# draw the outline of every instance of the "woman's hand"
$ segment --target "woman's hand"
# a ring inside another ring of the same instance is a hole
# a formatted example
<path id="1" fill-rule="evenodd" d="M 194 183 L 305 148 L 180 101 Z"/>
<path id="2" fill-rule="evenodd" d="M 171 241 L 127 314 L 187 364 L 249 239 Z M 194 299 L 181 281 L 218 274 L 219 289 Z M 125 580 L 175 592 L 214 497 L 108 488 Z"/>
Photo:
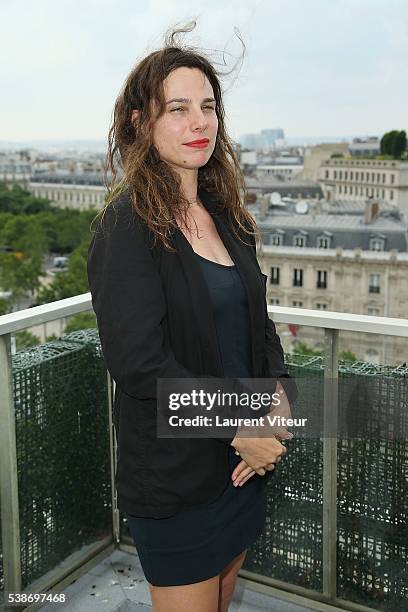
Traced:
<path id="1" fill-rule="evenodd" d="M 231 476 L 234 486 L 241 486 L 248 480 L 256 473 L 243 459 L 236 467 L 232 473 Z M 276 466 L 273 464 L 268 464 L 269 472 Z M 276 462 L 278 462 L 282 459 L 278 457 Z M 238 454 L 238 451 L 235 452 Z"/>

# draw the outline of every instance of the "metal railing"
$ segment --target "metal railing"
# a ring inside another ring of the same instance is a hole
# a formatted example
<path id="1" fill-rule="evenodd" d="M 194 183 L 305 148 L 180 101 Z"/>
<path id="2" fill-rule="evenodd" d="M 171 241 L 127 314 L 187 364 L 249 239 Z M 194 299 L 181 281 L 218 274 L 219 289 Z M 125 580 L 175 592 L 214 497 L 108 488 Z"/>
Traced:
<path id="1" fill-rule="evenodd" d="M 4 592 L 19 592 L 21 588 L 20 535 L 15 420 L 12 385 L 12 362 L 10 346 L 10 335 L 33 326 L 53 321 L 87 311 L 92 310 L 91 295 L 87 293 L 55 302 L 0 316 L 0 466 L 1 532 L 3 552 L 4 582 Z M 339 331 L 349 331 L 403 337 L 408 337 L 408 320 L 392 318 L 368 316 L 326 311 L 321 311 L 268 305 L 268 312 L 276 323 L 282 323 L 309 326 L 323 329 L 325 338 L 325 363 L 324 378 L 332 382 L 338 378 Z M 337 488 L 337 438 L 325 436 L 323 442 L 323 592 L 320 600 L 343 607 L 345 602 L 338 599 L 336 586 Z M 60 588 L 66 576 L 74 571 L 79 572 L 81 567 L 88 567 L 92 556 L 99 559 L 104 549 L 109 550 L 120 542 L 119 518 L 114 498 L 114 486 L 112 486 L 113 498 L 112 537 L 77 560 L 75 566 L 68 566 L 41 584 L 42 592 L 58 584 Z M 338 405 L 335 385 L 331 384 L 325 388 L 324 401 L 324 426 L 329 431 L 334 432 L 338 414 Z M 283 588 L 278 581 L 248 572 L 241 571 L 240 575 L 262 584 Z M 112 399 L 110 390 L 109 411 L 111 466 L 113 473 L 116 454 L 111 411 Z M 310 591 L 286 584 L 285 591 L 304 595 L 311 600 Z M 349 609 L 362 610 L 370 609 L 348 601 Z"/>

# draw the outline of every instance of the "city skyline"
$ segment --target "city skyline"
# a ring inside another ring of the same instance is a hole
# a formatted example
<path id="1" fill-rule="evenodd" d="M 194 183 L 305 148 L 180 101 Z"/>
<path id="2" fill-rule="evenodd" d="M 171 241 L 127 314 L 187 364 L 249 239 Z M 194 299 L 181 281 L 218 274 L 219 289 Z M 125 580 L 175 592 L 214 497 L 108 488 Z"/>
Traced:
<path id="1" fill-rule="evenodd" d="M 167 29 L 197 17 L 197 28 L 182 39 L 184 44 L 196 46 L 220 66 L 224 49 L 226 65 L 220 69 L 228 72 L 243 50 L 234 28 L 238 28 L 247 48 L 242 66 L 223 81 L 227 125 L 231 137 L 238 142 L 244 134 L 282 126 L 289 143 L 294 137 L 328 139 L 334 131 L 339 139 L 347 139 L 348 135 L 365 136 L 379 135 L 392 129 L 406 129 L 406 113 L 404 103 L 408 96 L 408 84 L 400 78 L 408 69 L 408 4 L 402 0 L 340 0 L 329 5 L 321 0 L 305 3 L 300 0 L 289 0 L 283 5 L 277 2 L 232 0 L 221 5 L 213 0 L 198 0 L 189 4 L 183 0 L 151 0 L 136 4 L 128 0 L 84 0 L 73 13 L 73 2 L 53 3 L 49 0 L 20 3 L 4 2 L 0 9 L 0 16 L 4 24 L 1 75 L 3 86 L 0 138 L 5 141 L 105 140 L 115 99 L 128 72 L 136 61 L 159 46 Z"/>

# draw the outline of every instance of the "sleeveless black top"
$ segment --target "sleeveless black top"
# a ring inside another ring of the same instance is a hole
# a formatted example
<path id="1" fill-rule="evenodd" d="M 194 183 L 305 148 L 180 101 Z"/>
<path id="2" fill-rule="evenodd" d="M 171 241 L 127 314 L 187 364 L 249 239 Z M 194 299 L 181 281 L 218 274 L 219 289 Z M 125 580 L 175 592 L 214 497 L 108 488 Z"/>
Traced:
<path id="1" fill-rule="evenodd" d="M 235 265 L 223 265 L 205 258 L 197 253 L 195 253 L 203 271 L 209 292 L 212 305 L 217 336 L 221 354 L 225 378 L 232 377 L 252 378 L 251 339 L 250 318 L 246 291 Z"/>

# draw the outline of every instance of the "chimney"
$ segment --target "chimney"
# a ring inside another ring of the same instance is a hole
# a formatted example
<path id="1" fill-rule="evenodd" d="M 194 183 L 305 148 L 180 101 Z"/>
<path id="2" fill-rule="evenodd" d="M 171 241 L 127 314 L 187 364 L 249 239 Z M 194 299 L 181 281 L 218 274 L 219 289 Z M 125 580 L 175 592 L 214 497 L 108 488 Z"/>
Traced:
<path id="1" fill-rule="evenodd" d="M 371 224 L 379 215 L 380 209 L 379 202 L 376 200 L 369 199 L 365 201 L 365 206 L 364 223 L 367 224 Z"/>
<path id="2" fill-rule="evenodd" d="M 263 194 L 259 196 L 260 204 L 260 218 L 261 220 L 265 220 L 267 216 L 269 211 L 269 207 L 270 195 L 268 194 Z"/>

